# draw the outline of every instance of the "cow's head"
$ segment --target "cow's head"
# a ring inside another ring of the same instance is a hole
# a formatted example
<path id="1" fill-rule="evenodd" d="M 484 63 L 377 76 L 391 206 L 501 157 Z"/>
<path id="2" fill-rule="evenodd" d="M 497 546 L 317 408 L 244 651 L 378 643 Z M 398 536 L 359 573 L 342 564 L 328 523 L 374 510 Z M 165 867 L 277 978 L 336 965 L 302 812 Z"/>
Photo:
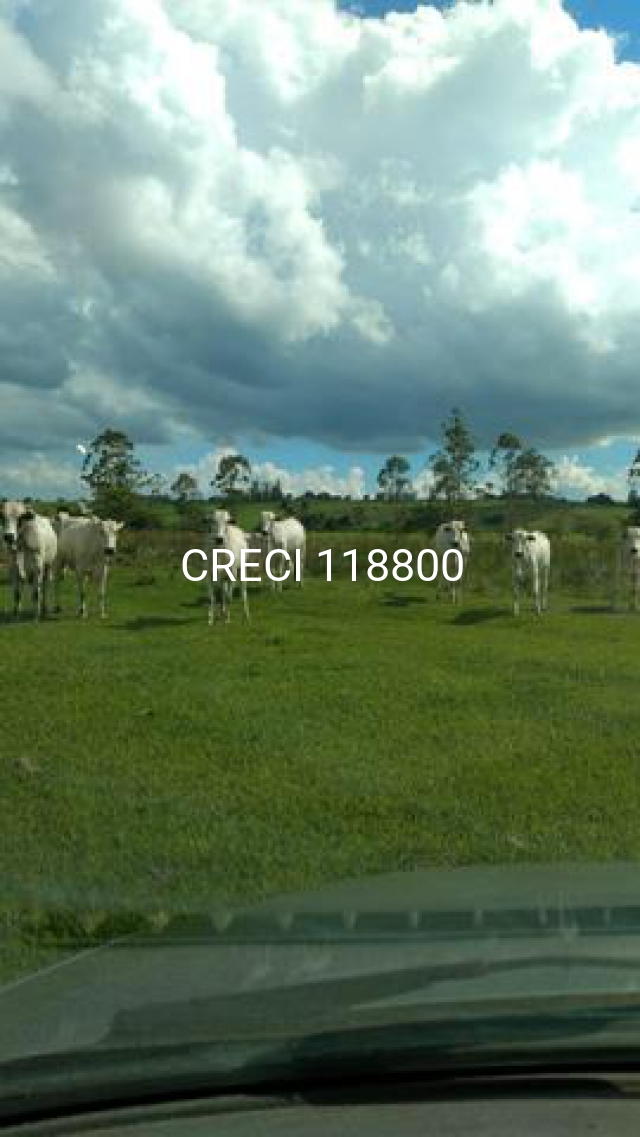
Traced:
<path id="1" fill-rule="evenodd" d="M 103 549 L 105 556 L 110 558 L 115 555 L 117 543 L 117 536 L 124 526 L 123 523 L 112 520 L 100 520 L 96 523 L 99 525 L 103 541 Z"/>
<path id="2" fill-rule="evenodd" d="M 11 549 L 17 546 L 21 518 L 27 513 L 27 508 L 23 502 L 19 501 L 4 501 L 2 504 L 2 513 L 3 535 L 6 546 Z"/>
<path id="3" fill-rule="evenodd" d="M 263 511 L 261 514 L 261 523 L 260 527 L 262 535 L 266 538 L 270 536 L 275 522 L 275 514 L 270 511 Z"/>
<path id="4" fill-rule="evenodd" d="M 522 529 L 516 529 L 506 536 L 507 542 L 511 544 L 513 557 L 517 560 L 523 560 L 530 546 L 536 539 L 536 534 Z"/>
<path id="5" fill-rule="evenodd" d="M 231 523 L 231 518 L 229 513 L 224 510 L 215 510 L 213 517 L 213 521 L 212 536 L 213 544 L 218 547 L 222 547 L 225 543 L 227 539 L 227 532 L 228 528 Z"/>
<path id="6" fill-rule="evenodd" d="M 464 521 L 454 520 L 448 524 L 447 529 L 451 548 L 456 549 L 463 554 L 467 554 L 470 550 L 470 542 L 468 532 Z"/>
<path id="7" fill-rule="evenodd" d="M 631 526 L 625 529 L 623 537 L 623 542 L 626 553 L 632 558 L 640 560 L 640 527 Z"/>

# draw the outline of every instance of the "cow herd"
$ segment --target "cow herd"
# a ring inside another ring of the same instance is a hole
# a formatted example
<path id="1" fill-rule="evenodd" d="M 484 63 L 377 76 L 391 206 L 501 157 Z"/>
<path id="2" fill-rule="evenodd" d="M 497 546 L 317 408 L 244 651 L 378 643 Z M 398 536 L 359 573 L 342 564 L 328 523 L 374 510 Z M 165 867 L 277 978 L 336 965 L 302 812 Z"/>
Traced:
<path id="1" fill-rule="evenodd" d="M 2 524 L 15 617 L 20 615 L 24 585 L 31 585 L 35 619 L 46 616 L 53 591 L 53 606 L 59 611 L 59 583 L 68 569 L 76 578 L 79 616 L 88 616 L 86 585 L 90 579 L 98 591 L 101 617 L 107 616 L 107 586 L 110 562 L 115 554 L 121 523 L 100 518 L 84 509 L 80 517 L 59 511 L 52 519 L 41 515 L 21 501 L 3 501 Z M 297 580 L 303 584 L 306 538 L 304 527 L 295 517 L 280 519 L 272 512 L 262 512 L 259 531 L 245 533 L 226 510 L 215 510 L 209 537 L 212 548 L 232 554 L 235 567 L 240 564 L 243 551 L 256 549 L 273 564 L 274 575 L 281 579 L 271 587 L 282 588 L 287 563 L 294 561 L 298 567 Z M 539 615 L 547 609 L 552 546 L 546 533 L 517 528 L 504 538 L 510 547 L 514 615 L 519 615 L 523 590 L 530 588 L 533 608 Z M 636 610 L 640 603 L 640 527 L 626 526 L 619 541 L 618 569 L 630 592 L 630 606 Z M 214 622 L 217 610 L 226 622 L 230 617 L 230 605 L 234 589 L 239 587 L 245 619 L 249 619 L 247 588 L 239 573 L 231 569 L 217 584 L 209 572 L 209 624 Z M 438 526 L 433 543 L 440 564 L 448 550 L 458 550 L 465 570 L 471 554 L 471 538 L 464 521 L 453 520 Z M 459 597 L 458 582 L 438 578 L 439 592 L 445 584 L 455 603 Z"/>
<path id="2" fill-rule="evenodd" d="M 54 607 L 59 610 L 59 584 L 68 568 L 75 574 L 78 594 L 78 614 L 87 617 L 86 582 L 91 578 L 99 591 L 101 616 L 107 616 L 106 597 L 109 562 L 116 552 L 117 535 L 122 525 L 115 521 L 101 519 L 87 512 L 77 518 L 61 511 L 52 519 L 38 514 L 21 501 L 5 501 L 1 504 L 5 547 L 8 559 L 9 581 L 13 596 L 13 613 L 18 618 L 22 605 L 22 594 L 25 584 L 31 584 L 35 619 L 46 615 L 49 606 L 50 590 L 54 590 Z"/>

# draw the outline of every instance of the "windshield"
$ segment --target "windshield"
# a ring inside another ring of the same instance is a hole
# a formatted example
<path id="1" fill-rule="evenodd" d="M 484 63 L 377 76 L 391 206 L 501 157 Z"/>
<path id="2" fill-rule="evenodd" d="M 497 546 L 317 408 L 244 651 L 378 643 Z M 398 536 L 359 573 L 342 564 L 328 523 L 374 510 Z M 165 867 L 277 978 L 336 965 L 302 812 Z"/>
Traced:
<path id="1" fill-rule="evenodd" d="M 209 1072 L 266 1068 L 377 1050 L 380 1065 L 424 1047 L 430 1062 L 637 1046 L 640 933 L 637 705 L 640 584 L 640 415 L 638 403 L 640 16 L 632 6 L 555 0 L 360 0 L 144 0 L 7 0 L 0 8 L 0 544 L 2 719 L 0 738 L 0 1075 L 55 1096 L 77 1078 L 141 1078 L 160 1057 L 165 1085 L 199 1053 Z"/>

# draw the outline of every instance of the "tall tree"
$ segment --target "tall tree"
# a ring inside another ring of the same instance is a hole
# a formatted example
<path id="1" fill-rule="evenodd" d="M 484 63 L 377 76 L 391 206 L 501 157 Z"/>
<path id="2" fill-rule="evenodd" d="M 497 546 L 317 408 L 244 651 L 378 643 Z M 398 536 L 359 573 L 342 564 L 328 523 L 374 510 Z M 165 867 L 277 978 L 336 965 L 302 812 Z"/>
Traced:
<path id="1" fill-rule="evenodd" d="M 406 457 L 394 454 L 387 459 L 377 475 L 377 482 L 382 491 L 389 497 L 397 501 L 401 498 L 402 494 L 410 485 L 410 464 Z"/>
<path id="2" fill-rule="evenodd" d="M 211 483 L 212 487 L 219 493 L 225 495 L 233 495 L 245 492 L 250 484 L 251 474 L 251 465 L 247 458 L 239 454 L 223 455 L 218 462 L 218 468 L 215 476 Z"/>
<path id="3" fill-rule="evenodd" d="M 499 435 L 491 452 L 489 460 L 489 468 L 499 474 L 503 495 L 510 497 L 516 493 L 516 462 L 523 449 L 523 443 L 516 434 L 509 432 L 504 432 Z"/>
<path id="4" fill-rule="evenodd" d="M 550 495 L 552 491 L 552 480 L 554 472 L 554 466 L 551 460 L 532 447 L 521 451 L 515 458 L 513 466 L 513 476 L 514 492 L 519 495 L 537 498 Z"/>
<path id="5" fill-rule="evenodd" d="M 90 445 L 84 459 L 81 477 L 91 490 L 94 506 L 97 512 L 112 517 L 117 520 L 125 520 L 133 505 L 135 497 L 149 484 L 149 479 L 135 454 L 134 444 L 125 432 L 108 428 L 98 435 Z"/>
<path id="6" fill-rule="evenodd" d="M 442 447 L 429 460 L 434 476 L 433 496 L 445 498 L 451 505 L 470 495 L 479 466 L 473 437 L 458 408 L 453 408 L 448 420 L 442 424 Z"/>
<path id="7" fill-rule="evenodd" d="M 629 504 L 637 506 L 640 501 L 640 450 L 638 450 L 629 468 L 627 476 L 628 490 L 628 500 Z"/>
<path id="8" fill-rule="evenodd" d="M 198 493 L 198 483 L 195 477 L 187 471 L 184 471 L 179 473 L 170 488 L 171 492 L 176 498 L 180 504 L 184 504 L 188 501 L 193 499 Z"/>

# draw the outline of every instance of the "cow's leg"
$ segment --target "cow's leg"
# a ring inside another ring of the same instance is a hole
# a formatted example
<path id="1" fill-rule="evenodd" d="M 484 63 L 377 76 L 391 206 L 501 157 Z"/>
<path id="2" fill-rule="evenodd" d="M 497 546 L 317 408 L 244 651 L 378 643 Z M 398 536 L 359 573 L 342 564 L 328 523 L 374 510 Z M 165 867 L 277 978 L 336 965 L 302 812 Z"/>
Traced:
<path id="1" fill-rule="evenodd" d="M 84 572 L 76 569 L 76 579 L 78 598 L 78 606 L 77 613 L 79 617 L 86 618 L 88 614 L 85 598 L 85 585 Z"/>
<path id="2" fill-rule="evenodd" d="M 98 575 L 99 582 L 101 618 L 104 619 L 107 617 L 107 606 L 106 599 L 107 593 L 108 567 L 105 563 Z"/>
<path id="3" fill-rule="evenodd" d="M 241 586 L 241 595 L 242 599 L 245 622 L 249 622 L 250 618 L 248 605 L 247 590 L 246 583 L 242 581 Z"/>
<path id="4" fill-rule="evenodd" d="M 513 612 L 514 616 L 518 616 L 520 612 L 520 598 L 519 589 L 520 583 L 518 574 L 514 572 L 513 579 Z"/>
<path id="5" fill-rule="evenodd" d="M 18 619 L 21 613 L 22 601 L 22 579 L 20 571 L 17 568 L 14 575 L 13 585 L 14 607 L 14 618 Z"/>
<path id="6" fill-rule="evenodd" d="M 532 608 L 539 616 L 541 613 L 540 584 L 540 579 L 537 568 L 532 568 Z"/>
<path id="7" fill-rule="evenodd" d="M 47 605 L 47 595 L 50 584 L 50 566 L 45 566 L 43 570 L 41 586 L 41 615 L 44 620 L 47 615 L 48 606 Z"/>
<path id="8" fill-rule="evenodd" d="M 34 572 L 32 587 L 32 596 L 34 612 L 34 620 L 39 621 L 42 614 L 42 606 L 43 584 L 44 569 L 42 565 L 37 565 Z"/>

